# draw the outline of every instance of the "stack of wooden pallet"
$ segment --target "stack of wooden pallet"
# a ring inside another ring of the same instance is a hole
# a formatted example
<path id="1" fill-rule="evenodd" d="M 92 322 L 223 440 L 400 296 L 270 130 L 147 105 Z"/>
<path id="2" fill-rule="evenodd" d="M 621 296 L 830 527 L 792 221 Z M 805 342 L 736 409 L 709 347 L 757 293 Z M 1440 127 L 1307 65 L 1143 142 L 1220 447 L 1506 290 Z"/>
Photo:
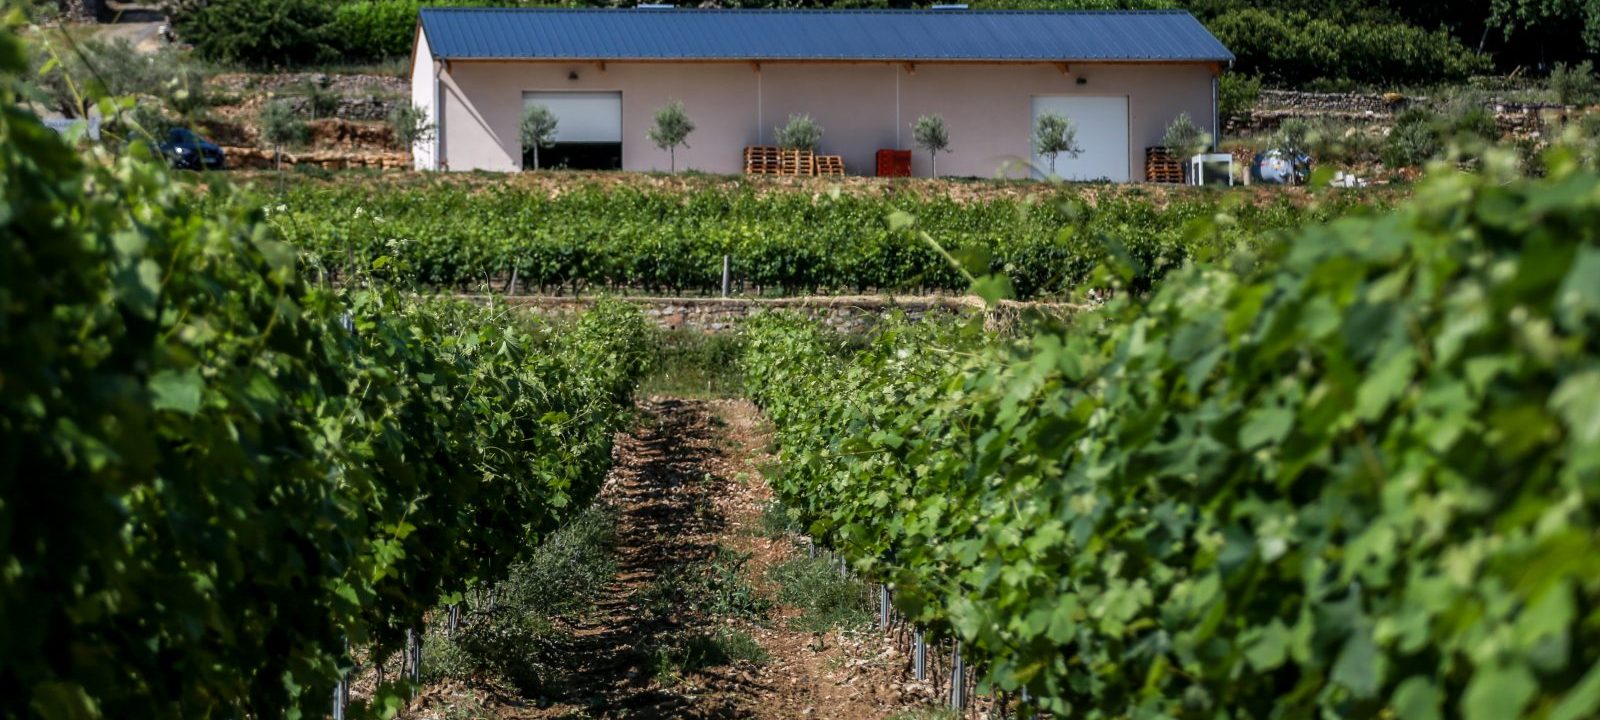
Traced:
<path id="1" fill-rule="evenodd" d="M 778 147 L 760 146 L 745 147 L 745 173 L 752 175 L 776 175 L 781 174 L 782 151 Z"/>
<path id="2" fill-rule="evenodd" d="M 1161 183 L 1182 184 L 1184 180 L 1183 162 L 1166 147 L 1148 147 L 1146 155 L 1146 182 Z"/>
<path id="3" fill-rule="evenodd" d="M 782 156 L 780 174 L 787 176 L 810 176 L 816 174 L 816 157 L 812 151 L 795 149 L 783 149 L 781 152 Z"/>
<path id="4" fill-rule="evenodd" d="M 844 172 L 842 156 L 819 156 L 809 150 L 786 149 L 767 146 L 752 146 L 744 148 L 745 174 L 752 175 L 813 176 L 820 175 L 842 176 Z"/>

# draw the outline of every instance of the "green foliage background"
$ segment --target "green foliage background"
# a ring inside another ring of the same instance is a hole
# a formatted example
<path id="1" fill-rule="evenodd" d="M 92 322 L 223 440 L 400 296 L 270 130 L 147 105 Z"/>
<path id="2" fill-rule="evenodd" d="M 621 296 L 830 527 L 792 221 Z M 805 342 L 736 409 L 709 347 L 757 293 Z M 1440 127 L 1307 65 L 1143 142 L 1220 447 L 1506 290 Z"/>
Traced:
<path id="1" fill-rule="evenodd" d="M 1493 69 L 1508 71 L 1521 65 L 1546 70 L 1549 63 L 1593 58 L 1600 44 L 1600 1 L 1550 2 L 1483 0 L 1443 3 L 1412 0 L 1064 0 L 972 0 L 973 9 L 1185 9 L 1194 13 L 1239 56 L 1237 71 L 1266 77 L 1275 84 L 1385 87 L 1452 82 Z M 207 56 L 250 64 L 292 64 L 339 56 L 354 60 L 405 57 L 410 53 L 418 9 L 425 6 L 530 6 L 541 5 L 607 7 L 633 3 L 608 0 L 565 2 L 489 2 L 485 0 L 357 0 L 328 4 L 291 0 L 191 0 L 189 9 L 178 14 L 178 26 Z M 729 0 L 712 4 L 719 7 L 912 8 L 932 5 L 931 0 L 874 0 L 775 2 L 771 0 Z M 272 32 L 251 32 L 269 26 Z"/>

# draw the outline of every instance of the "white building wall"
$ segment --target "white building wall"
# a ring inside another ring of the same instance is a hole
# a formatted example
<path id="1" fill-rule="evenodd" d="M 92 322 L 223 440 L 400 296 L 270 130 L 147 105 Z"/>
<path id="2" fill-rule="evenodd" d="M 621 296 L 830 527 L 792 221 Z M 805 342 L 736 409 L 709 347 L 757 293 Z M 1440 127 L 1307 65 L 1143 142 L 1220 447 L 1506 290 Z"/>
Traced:
<path id="1" fill-rule="evenodd" d="M 414 168 L 418 170 L 437 170 L 438 148 L 443 139 L 443 132 L 439 122 L 438 104 L 436 98 L 438 87 L 437 62 L 433 59 L 426 37 L 418 27 L 411 77 L 411 103 L 424 111 L 428 121 L 435 129 L 431 136 L 416 144 L 412 149 Z"/>
<path id="2" fill-rule="evenodd" d="M 1212 82 L 1214 70 L 1209 64 L 1072 64 L 1065 73 L 1058 64 L 762 63 L 644 63 L 514 62 L 453 61 L 441 77 L 444 163 L 450 170 L 517 170 L 522 166 L 518 129 L 525 92 L 601 90 L 622 92 L 623 164 L 627 171 L 666 171 L 669 157 L 645 139 L 656 109 L 672 100 L 682 100 L 697 129 L 678 153 L 678 168 L 717 173 L 740 173 L 744 146 L 773 143 L 773 129 L 794 113 L 808 113 L 825 129 L 819 153 L 843 155 L 848 174 L 873 175 L 876 149 L 912 147 L 909 126 L 922 114 L 940 113 L 949 126 L 951 147 L 937 162 L 940 175 L 1028 177 L 1034 96 L 1048 95 L 1127 96 L 1129 110 L 1128 177 L 1142 179 L 1144 148 L 1160 144 L 1166 127 L 1180 112 L 1188 112 L 1198 125 L 1214 133 Z M 914 173 L 929 174 L 927 156 L 914 152 Z"/>

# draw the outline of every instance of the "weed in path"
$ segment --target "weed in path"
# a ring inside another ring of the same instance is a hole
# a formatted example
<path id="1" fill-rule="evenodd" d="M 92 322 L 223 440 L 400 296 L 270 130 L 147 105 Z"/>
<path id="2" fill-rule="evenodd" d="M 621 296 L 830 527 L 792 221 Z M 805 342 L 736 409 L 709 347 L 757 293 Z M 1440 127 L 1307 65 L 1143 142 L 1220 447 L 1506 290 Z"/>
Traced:
<path id="1" fill-rule="evenodd" d="M 903 711 L 889 716 L 884 720 L 958 720 L 962 716 L 955 711 L 947 708 L 919 708 L 911 710 Z"/>
<path id="2" fill-rule="evenodd" d="M 660 333 L 656 358 L 652 364 L 652 372 L 642 381 L 638 392 L 641 396 L 668 395 L 684 398 L 713 399 L 736 397 L 742 393 L 742 379 L 737 362 L 743 351 L 742 339 L 734 333 L 702 333 L 689 330 L 668 330 Z"/>
<path id="3" fill-rule="evenodd" d="M 773 539 L 780 539 L 793 538 L 803 529 L 799 522 L 785 505 L 778 500 L 774 500 L 763 507 L 759 526 L 761 535 Z"/>
<path id="4" fill-rule="evenodd" d="M 714 632 L 699 632 L 684 634 L 670 639 L 668 643 L 655 647 L 650 655 L 654 678 L 663 686 L 670 687 L 681 681 L 685 675 L 710 668 L 731 665 L 761 665 L 768 661 L 769 655 L 754 638 L 736 629 L 724 628 Z"/>
<path id="5" fill-rule="evenodd" d="M 870 588 L 865 583 L 841 575 L 831 562 L 824 558 L 796 558 L 774 567 L 768 576 L 779 586 L 778 601 L 799 608 L 803 613 L 793 621 L 795 629 L 816 633 L 823 633 L 833 629 L 849 630 L 863 626 L 872 619 Z"/>
<path id="6" fill-rule="evenodd" d="M 453 698 L 439 705 L 435 717 L 439 720 L 493 720 L 497 717 L 480 699 L 476 693 L 468 691 L 465 696 Z"/>
<path id="7" fill-rule="evenodd" d="M 608 509 L 596 506 L 580 514 L 532 552 L 527 560 L 513 567 L 507 579 L 482 592 L 469 593 L 464 607 L 464 625 L 452 634 L 443 625 L 443 611 L 425 639 L 423 667 L 429 682 L 447 678 L 467 680 L 487 677 L 505 683 L 526 694 L 544 693 L 557 683 L 573 641 L 569 633 L 552 620 L 589 614 L 616 572 L 613 550 L 616 540 L 616 516 Z"/>
<path id="8" fill-rule="evenodd" d="M 643 605 L 656 617 L 675 617 L 681 614 L 695 614 L 716 618 L 730 618 L 759 621 L 766 617 L 771 607 L 771 601 L 759 593 L 744 577 L 744 568 L 750 559 L 750 555 L 719 546 L 712 558 L 699 562 L 687 563 L 657 576 L 642 594 Z"/>

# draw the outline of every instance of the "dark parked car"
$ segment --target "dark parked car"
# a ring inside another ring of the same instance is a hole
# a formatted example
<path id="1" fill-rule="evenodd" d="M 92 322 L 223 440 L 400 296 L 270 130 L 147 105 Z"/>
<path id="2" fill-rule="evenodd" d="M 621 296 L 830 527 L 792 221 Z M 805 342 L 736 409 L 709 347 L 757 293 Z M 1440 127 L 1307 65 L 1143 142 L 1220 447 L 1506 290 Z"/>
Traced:
<path id="1" fill-rule="evenodd" d="M 225 164 L 224 153 L 220 147 L 203 139 L 188 129 L 178 128 L 170 131 L 165 141 L 158 146 L 162 154 L 173 167 L 184 169 L 222 169 Z"/>

